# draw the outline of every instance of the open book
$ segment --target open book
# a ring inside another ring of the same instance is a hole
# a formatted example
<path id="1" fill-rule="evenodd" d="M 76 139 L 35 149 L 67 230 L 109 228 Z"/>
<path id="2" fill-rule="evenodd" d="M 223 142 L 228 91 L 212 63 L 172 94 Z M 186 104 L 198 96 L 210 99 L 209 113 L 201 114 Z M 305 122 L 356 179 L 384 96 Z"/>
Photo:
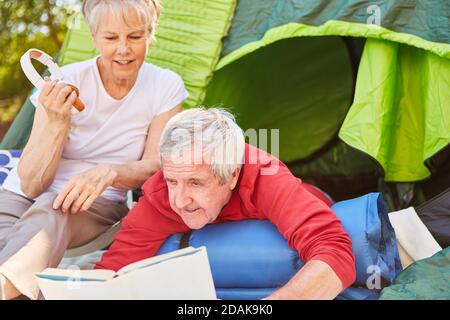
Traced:
<path id="1" fill-rule="evenodd" d="M 38 284 L 45 299 L 75 299 L 100 299 L 171 299 L 175 300 L 182 299 L 216 299 L 216 295 L 210 267 L 205 246 L 197 248 L 190 247 L 142 260 L 128 265 L 115 272 L 111 270 L 81 270 L 48 268 L 39 273 L 35 273 Z"/>

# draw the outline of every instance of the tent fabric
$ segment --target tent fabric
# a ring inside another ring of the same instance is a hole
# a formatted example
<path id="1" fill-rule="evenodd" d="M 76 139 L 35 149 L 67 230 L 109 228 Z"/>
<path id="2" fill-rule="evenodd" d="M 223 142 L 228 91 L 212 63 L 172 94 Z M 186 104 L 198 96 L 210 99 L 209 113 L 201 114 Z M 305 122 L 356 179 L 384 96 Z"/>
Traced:
<path id="1" fill-rule="evenodd" d="M 321 37 L 331 35 L 362 37 L 368 37 L 359 70 L 354 101 L 346 117 L 339 134 L 340 138 L 351 146 L 368 154 L 380 164 L 384 170 L 385 180 L 406 182 L 422 180 L 431 175 L 424 162 L 450 144 L 450 113 L 447 108 L 450 98 L 450 83 L 447 76 L 450 71 L 450 44 L 431 42 L 410 34 L 400 34 L 381 27 L 330 20 L 320 26 L 310 26 L 297 23 L 291 23 L 267 30 L 258 40 L 246 44 L 222 58 L 217 65 L 218 71 L 231 64 L 240 62 L 248 55 L 283 39 L 295 37 Z M 278 126 L 295 139 L 295 133 L 311 134 L 305 130 L 286 130 L 293 119 L 286 116 L 281 126 L 278 120 Z M 282 145 L 281 158 L 285 161 L 292 161 L 295 156 L 287 155 Z M 317 56 L 313 54 L 302 67 L 315 63 Z M 300 147 L 306 153 L 295 155 L 299 158 L 310 154 L 308 148 Z M 323 114 L 323 110 L 330 110 L 324 106 L 317 108 L 317 114 Z M 312 142 L 310 146 L 315 150 L 319 149 L 314 144 L 315 140 L 302 136 Z M 323 72 L 317 72 L 325 78 L 328 76 L 326 67 Z M 337 126 L 342 124 L 338 116 L 334 122 Z M 299 105 L 290 105 L 300 111 Z M 232 102 L 237 100 L 239 96 L 234 95 Z M 410 69 L 411 64 L 419 68 Z M 314 118 L 308 120 L 315 124 Z M 222 73 L 215 73 L 220 78 Z M 276 105 L 268 108 L 277 109 Z M 226 96 L 221 98 L 228 101 Z"/>
<path id="2" fill-rule="evenodd" d="M 358 73 L 354 101 L 339 133 L 340 138 L 353 147 L 363 151 L 378 161 L 384 169 L 385 180 L 407 182 L 421 180 L 428 177 L 430 173 L 424 162 L 450 143 L 450 114 L 449 110 L 450 96 L 450 59 L 442 57 L 430 52 L 392 42 L 369 39 L 366 43 Z"/>
<path id="3" fill-rule="evenodd" d="M 442 248 L 450 247 L 450 187 L 440 194 L 426 202 L 416 208 L 419 217 L 426 226 L 436 240 Z"/>
<path id="4" fill-rule="evenodd" d="M 378 189 L 379 171 L 378 165 L 364 153 L 352 148 L 338 139 L 337 141 L 332 141 L 331 146 L 328 145 L 318 151 L 311 157 L 297 162 L 289 163 L 289 167 L 292 173 L 296 176 L 301 177 L 302 181 L 317 186 L 331 194 L 334 200 L 338 201 L 354 197 L 374 191 Z M 384 194 L 388 206 L 391 207 L 390 199 Z"/>
<path id="5" fill-rule="evenodd" d="M 418 261 L 413 264 L 401 272 L 390 286 L 384 288 L 381 292 L 379 300 L 435 300 L 439 299 L 450 300 L 450 247 L 447 248 L 426 259 Z"/>
<path id="6" fill-rule="evenodd" d="M 259 39 L 249 42 L 235 50 L 230 52 L 222 57 L 217 65 L 216 71 L 246 55 L 260 48 L 268 45 L 282 39 L 294 37 L 303 37 L 310 36 L 314 37 L 323 36 L 334 36 L 371 38 L 395 42 L 412 46 L 432 52 L 441 57 L 450 59 L 450 44 L 431 42 L 410 34 L 397 33 L 383 27 L 379 26 L 358 23 L 352 23 L 341 21 L 330 20 L 319 26 L 314 26 L 292 22 L 267 30 Z M 226 53 L 226 46 L 221 53 Z"/>
<path id="7" fill-rule="evenodd" d="M 352 33 L 356 31 L 336 27 L 331 20 L 366 25 L 362 27 L 369 33 L 364 37 L 375 36 L 384 36 L 389 29 L 395 33 L 412 35 L 430 42 L 450 43 L 450 33 L 448 12 L 450 12 L 450 2 L 438 0 L 422 1 L 398 0 L 394 1 L 384 0 L 337 0 L 333 1 L 323 0 L 267 0 L 263 1 L 245 0 L 239 0 L 229 34 L 224 41 L 224 48 L 222 54 L 224 56 L 252 42 L 260 40 L 268 30 L 276 28 L 292 22 L 312 26 L 329 25 L 331 33 L 335 29 Z M 377 30 L 367 27 L 367 23 L 372 21 L 376 13 L 379 8 L 379 24 L 384 27 Z M 362 36 L 355 34 L 346 34 L 350 36 Z"/>
<path id="8" fill-rule="evenodd" d="M 212 80 L 208 87 L 204 104 L 208 106 L 213 106 L 219 103 L 229 109 L 236 115 L 237 121 L 244 130 L 250 129 L 247 137 L 252 138 L 252 132 L 262 129 L 279 129 L 279 146 L 275 147 L 272 143 L 271 134 L 277 132 L 271 131 L 259 136 L 260 139 L 267 136 L 267 148 L 262 148 L 275 154 L 279 151 L 279 158 L 285 162 L 290 162 L 310 156 L 335 137 L 347 113 L 352 99 L 354 83 L 352 64 L 345 41 L 339 37 L 290 37 L 285 34 L 285 38 L 251 53 L 215 72 Z M 259 140 L 255 143 L 250 140 L 250 143 L 261 146 L 264 141 Z"/>
<path id="9" fill-rule="evenodd" d="M 365 50 L 364 62 L 372 64 L 359 68 L 355 100 L 340 132 L 340 137 L 351 146 L 368 154 L 383 167 L 385 180 L 406 182 L 421 180 L 431 175 L 424 162 L 448 145 L 450 140 L 450 129 L 448 108 L 450 85 L 445 75 L 450 71 L 450 34 L 448 13 L 450 8 L 449 2 L 433 1 L 433 6 L 407 1 L 333 1 L 275 0 L 254 2 L 249 0 L 239 0 L 229 35 L 224 41 L 223 56 L 216 67 L 218 71 L 234 63 L 238 63 L 248 55 L 283 39 L 299 37 L 347 36 L 368 38 Z M 319 140 L 311 139 L 310 148 L 294 143 L 282 143 L 280 154 L 283 161 L 291 161 L 309 155 L 319 148 L 314 144 Z M 285 119 L 275 118 L 280 129 L 295 140 L 303 130 L 290 130 L 290 117 L 285 115 Z M 368 8 L 373 4 L 379 7 L 381 27 L 367 24 L 370 14 Z M 378 58 L 384 61 L 393 60 L 388 69 L 379 69 Z M 214 99 L 222 98 L 227 102 L 241 102 L 236 95 L 230 101 L 225 93 L 224 97 L 213 94 Z M 420 65 L 419 78 L 409 70 L 408 65 Z M 291 154 L 291 144 L 298 146 L 304 153 Z M 381 47 L 393 47 L 398 52 L 385 52 Z M 313 65 L 318 56 L 312 55 L 307 61 Z M 318 106 L 318 114 L 330 108 Z M 302 104 L 291 105 L 293 109 L 301 110 Z M 383 87 L 379 81 L 397 79 L 400 81 L 387 81 Z M 244 123 L 248 122 L 244 103 Z M 398 60 L 402 63 L 401 68 L 394 68 Z M 317 72 L 328 76 L 327 69 L 323 68 L 324 72 Z M 338 116 L 335 121 L 336 125 L 341 125 Z M 215 73 L 218 78 L 223 77 L 222 73 Z M 278 109 L 272 105 L 264 109 Z M 266 92 L 264 86 L 258 91 Z M 418 140 L 419 144 L 409 142 Z M 312 96 L 319 90 L 313 90 Z M 410 91 L 408 86 L 414 86 Z M 307 139 L 311 137 L 300 136 Z"/>

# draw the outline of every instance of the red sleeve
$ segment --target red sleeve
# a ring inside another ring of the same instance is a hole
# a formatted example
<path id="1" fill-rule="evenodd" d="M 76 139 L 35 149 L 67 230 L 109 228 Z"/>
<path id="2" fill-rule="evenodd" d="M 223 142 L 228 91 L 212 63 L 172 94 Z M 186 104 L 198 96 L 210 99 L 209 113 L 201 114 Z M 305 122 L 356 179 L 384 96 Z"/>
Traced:
<path id="1" fill-rule="evenodd" d="M 340 279 L 344 289 L 354 282 L 356 277 L 354 257 L 352 251 L 351 241 L 347 233 L 343 228 L 341 223 L 329 207 L 306 189 L 301 180 L 293 176 L 286 166 L 280 163 L 278 174 L 272 175 L 258 175 L 254 187 L 254 196 L 255 206 L 277 227 L 280 232 L 288 241 L 289 246 L 297 250 L 302 260 L 306 262 L 310 260 L 321 260 L 329 265 Z"/>
<path id="2" fill-rule="evenodd" d="M 113 244 L 108 251 L 104 253 L 101 259 L 95 266 L 96 269 L 108 269 L 116 271 L 129 264 L 140 260 L 154 256 L 167 238 L 173 234 L 186 231 L 187 227 L 173 220 L 161 213 L 149 202 L 145 196 L 141 196 L 138 202 L 123 220 L 121 228 L 116 234 Z"/>

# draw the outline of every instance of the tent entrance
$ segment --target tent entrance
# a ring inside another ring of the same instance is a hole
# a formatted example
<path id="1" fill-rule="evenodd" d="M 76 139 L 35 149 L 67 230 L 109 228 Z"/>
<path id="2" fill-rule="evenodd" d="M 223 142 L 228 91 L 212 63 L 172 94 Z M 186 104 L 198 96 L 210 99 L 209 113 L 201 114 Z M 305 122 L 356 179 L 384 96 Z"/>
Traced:
<path id="1" fill-rule="evenodd" d="M 244 129 L 279 129 L 280 157 L 284 162 L 291 162 L 308 157 L 335 137 L 347 113 L 352 101 L 354 87 L 353 68 L 345 41 L 339 37 L 326 36 L 324 37 L 298 37 L 280 40 L 257 50 L 235 61 L 215 72 L 207 90 L 204 102 L 207 106 L 222 104 L 236 115 L 239 125 Z"/>

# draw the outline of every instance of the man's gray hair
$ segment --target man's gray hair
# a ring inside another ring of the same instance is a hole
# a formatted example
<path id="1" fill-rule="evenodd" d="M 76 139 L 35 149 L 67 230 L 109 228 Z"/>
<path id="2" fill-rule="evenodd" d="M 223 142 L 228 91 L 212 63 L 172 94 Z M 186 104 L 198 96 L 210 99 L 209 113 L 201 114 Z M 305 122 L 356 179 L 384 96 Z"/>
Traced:
<path id="1" fill-rule="evenodd" d="M 170 119 L 163 130 L 160 141 L 159 150 L 161 160 L 169 160 L 173 162 L 179 161 L 187 155 L 191 162 L 200 163 L 199 160 L 204 161 L 209 164 L 214 175 L 220 179 L 221 183 L 225 183 L 229 179 L 236 168 L 241 166 L 244 160 L 245 142 L 243 131 L 237 124 L 233 115 L 225 110 L 217 108 L 207 108 L 200 107 L 186 110 L 177 114 Z"/>
<path id="2" fill-rule="evenodd" d="M 89 27 L 94 34 L 97 30 L 103 14 L 111 11 L 121 15 L 125 22 L 129 21 L 131 20 L 127 17 L 128 9 L 134 10 L 140 18 L 140 20 L 149 32 L 152 43 L 154 40 L 157 24 L 161 10 L 160 0 L 83 0 L 82 8 L 82 12 Z"/>

